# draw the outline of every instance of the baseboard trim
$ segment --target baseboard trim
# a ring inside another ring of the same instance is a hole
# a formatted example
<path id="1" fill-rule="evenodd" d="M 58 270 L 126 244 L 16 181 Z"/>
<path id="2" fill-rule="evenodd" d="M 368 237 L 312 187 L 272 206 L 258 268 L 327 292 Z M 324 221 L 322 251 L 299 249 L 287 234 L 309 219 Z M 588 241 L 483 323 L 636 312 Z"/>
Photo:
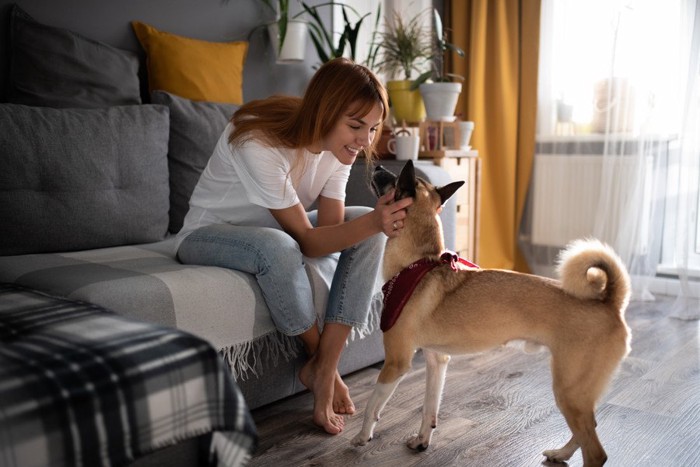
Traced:
<path id="1" fill-rule="evenodd" d="M 650 293 L 656 295 L 679 296 L 682 291 L 682 285 L 681 280 L 677 277 L 667 277 L 659 276 L 655 277 L 631 276 L 633 290 L 643 290 L 644 286 L 646 285 Z M 696 280 L 690 279 L 685 282 L 686 289 L 685 292 L 688 297 L 693 298 L 700 299 L 700 283 Z"/>

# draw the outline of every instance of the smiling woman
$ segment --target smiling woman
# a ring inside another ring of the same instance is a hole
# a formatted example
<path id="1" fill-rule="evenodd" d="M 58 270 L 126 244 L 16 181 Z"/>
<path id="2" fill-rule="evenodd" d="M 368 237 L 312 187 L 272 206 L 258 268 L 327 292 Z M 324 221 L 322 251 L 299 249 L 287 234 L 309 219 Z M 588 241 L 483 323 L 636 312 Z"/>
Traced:
<path id="1" fill-rule="evenodd" d="M 388 110 L 387 93 L 371 70 L 341 57 L 324 64 L 312 78 L 303 97 L 276 96 L 247 103 L 238 110 L 223 132 L 190 200 L 190 208 L 179 235 L 178 258 L 185 263 L 221 266 L 254 274 L 261 289 L 277 329 L 287 335 L 300 337 L 310 358 L 300 373 L 300 380 L 314 395 L 313 421 L 328 433 L 336 434 L 344 429 L 344 414 L 354 414 L 355 408 L 347 388 L 336 369 L 352 327 L 362 330 L 367 327 L 369 313 L 375 291 L 386 236 L 398 236 L 409 200 L 394 202 L 391 192 L 379 199 L 374 209 L 363 207 L 345 207 L 345 190 L 352 164 L 362 150 L 372 162 L 376 138 Z M 312 300 L 312 288 L 305 267 L 313 258 L 332 262 L 335 272 L 328 280 L 331 286 L 322 326 L 318 323 Z"/>
<path id="2" fill-rule="evenodd" d="M 314 149 L 330 151 L 343 165 L 352 165 L 359 153 L 367 148 L 373 148 L 376 134 L 383 121 L 384 113 L 381 106 L 377 104 L 373 106 L 369 113 L 362 115 L 362 109 L 351 109 L 349 113 L 341 119 L 341 124 L 336 125 L 326 137 L 311 149 L 315 153 Z"/>

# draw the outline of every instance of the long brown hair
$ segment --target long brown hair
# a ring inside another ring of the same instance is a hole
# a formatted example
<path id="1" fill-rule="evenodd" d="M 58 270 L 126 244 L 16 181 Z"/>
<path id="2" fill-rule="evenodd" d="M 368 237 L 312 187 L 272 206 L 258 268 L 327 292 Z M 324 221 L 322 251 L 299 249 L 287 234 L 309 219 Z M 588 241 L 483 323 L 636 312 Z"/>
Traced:
<path id="1" fill-rule="evenodd" d="M 235 112 L 231 120 L 234 127 L 228 142 L 235 145 L 253 136 L 261 138 L 268 145 L 299 149 L 313 145 L 328 135 L 342 117 L 348 114 L 362 118 L 378 103 L 382 109 L 382 123 L 386 117 L 388 109 L 388 99 L 386 90 L 380 81 L 371 70 L 348 59 L 340 57 L 329 61 L 320 67 L 309 82 L 303 98 L 278 95 L 246 103 Z M 370 160 L 375 159 L 375 148 L 382 130 L 381 123 L 369 148 L 365 148 L 365 156 Z"/>

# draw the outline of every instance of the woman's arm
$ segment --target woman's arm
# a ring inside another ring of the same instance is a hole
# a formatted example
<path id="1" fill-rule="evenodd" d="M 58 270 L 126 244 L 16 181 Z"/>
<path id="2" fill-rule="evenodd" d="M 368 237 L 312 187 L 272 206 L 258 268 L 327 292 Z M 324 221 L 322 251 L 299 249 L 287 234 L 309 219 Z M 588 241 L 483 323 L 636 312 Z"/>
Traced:
<path id="1" fill-rule="evenodd" d="M 401 231 L 394 229 L 393 223 L 404 219 L 406 215 L 405 210 L 412 202 L 412 198 L 406 198 L 394 203 L 393 191 L 379 198 L 373 211 L 347 222 L 343 222 L 344 206 L 342 201 L 322 197 L 319 201 L 319 226 L 314 228 L 309 221 L 306 212 L 301 204 L 297 204 L 289 208 L 270 211 L 281 227 L 297 241 L 303 254 L 309 257 L 325 256 L 332 253 L 340 251 L 382 231 L 388 236 L 396 236 Z"/>

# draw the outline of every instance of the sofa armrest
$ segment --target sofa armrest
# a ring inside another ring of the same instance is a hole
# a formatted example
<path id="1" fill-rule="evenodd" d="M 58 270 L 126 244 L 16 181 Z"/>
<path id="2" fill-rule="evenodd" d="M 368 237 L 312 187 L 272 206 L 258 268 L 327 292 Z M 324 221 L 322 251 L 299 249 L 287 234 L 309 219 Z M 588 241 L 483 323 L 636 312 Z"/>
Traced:
<path id="1" fill-rule="evenodd" d="M 346 191 L 346 204 L 374 207 L 377 199 L 370 186 L 370 179 L 373 169 L 367 167 L 366 159 L 356 161 L 352 168 Z M 447 171 L 436 165 L 430 160 L 418 160 L 413 163 L 418 176 L 437 186 L 442 186 L 453 181 Z M 456 240 L 456 200 L 453 196 L 446 204 L 440 215 L 443 227 L 446 248 L 455 250 Z M 399 174 L 406 161 L 394 160 L 382 160 L 378 163 L 395 174 Z"/>

